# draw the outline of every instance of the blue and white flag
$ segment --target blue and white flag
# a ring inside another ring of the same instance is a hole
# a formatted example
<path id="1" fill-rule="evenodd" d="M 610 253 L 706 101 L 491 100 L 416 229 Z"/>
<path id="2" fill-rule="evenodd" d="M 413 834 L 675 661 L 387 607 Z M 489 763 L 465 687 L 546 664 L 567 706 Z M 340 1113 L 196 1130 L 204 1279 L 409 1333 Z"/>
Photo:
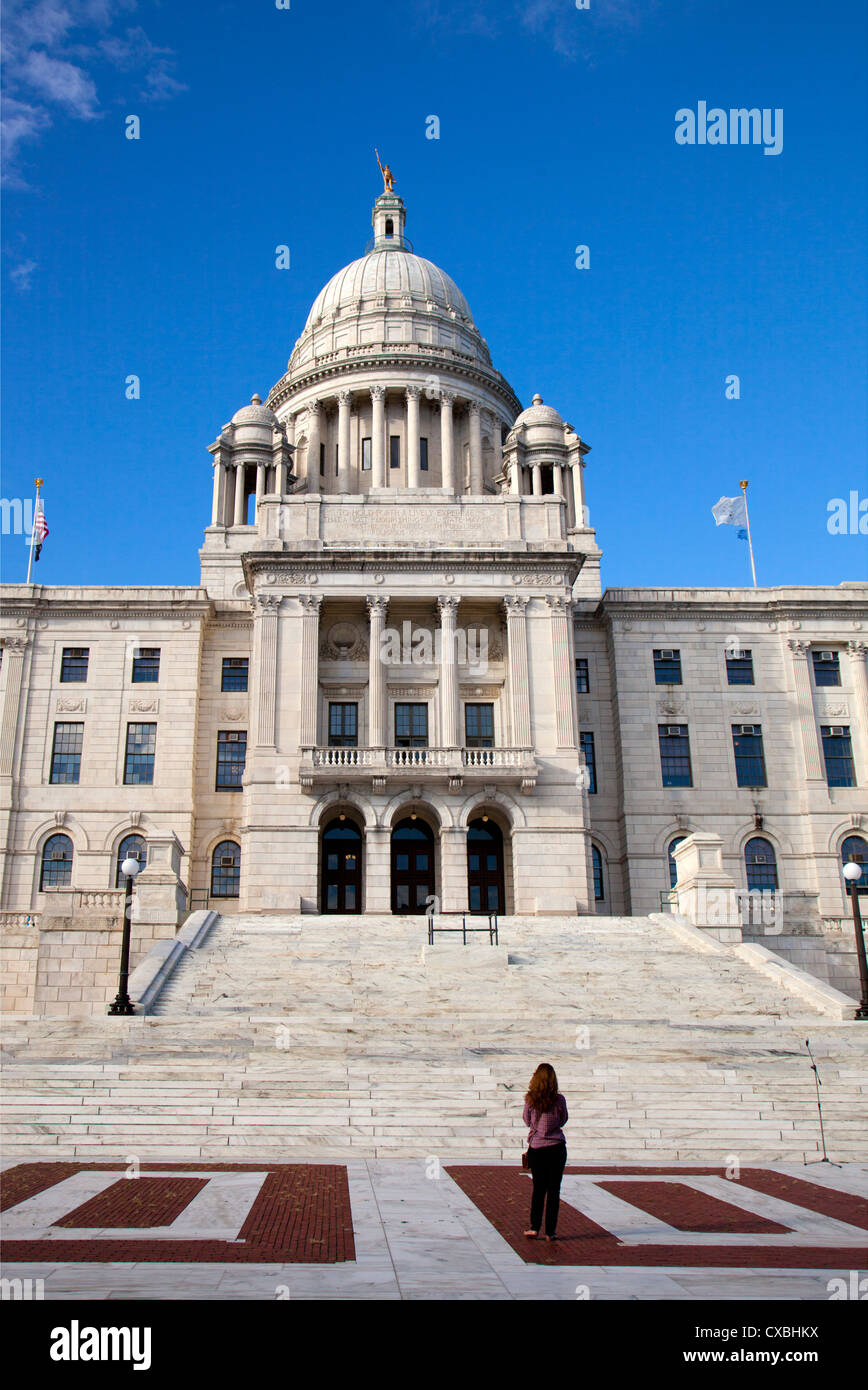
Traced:
<path id="1" fill-rule="evenodd" d="M 712 513 L 717 525 L 733 525 L 746 528 L 747 522 L 746 496 L 742 495 L 734 498 L 722 497 L 712 508 Z"/>

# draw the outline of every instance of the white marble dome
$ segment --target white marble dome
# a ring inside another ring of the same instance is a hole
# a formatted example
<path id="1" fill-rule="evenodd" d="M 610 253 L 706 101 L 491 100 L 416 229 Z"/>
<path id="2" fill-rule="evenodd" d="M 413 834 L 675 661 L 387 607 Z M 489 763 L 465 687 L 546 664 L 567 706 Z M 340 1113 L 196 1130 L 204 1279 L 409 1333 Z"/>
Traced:
<path id="1" fill-rule="evenodd" d="M 360 308 L 359 301 L 376 301 L 381 295 L 400 300 L 409 296 L 413 307 L 435 307 L 475 328 L 467 300 L 451 278 L 433 263 L 406 250 L 385 249 L 375 250 L 349 264 L 334 275 L 316 297 L 305 325 L 305 333 L 326 318 L 348 311 L 355 312 Z"/>
<path id="2" fill-rule="evenodd" d="M 262 404 L 260 395 L 254 394 L 249 405 L 241 408 L 232 417 L 232 424 L 235 428 L 235 437 L 237 442 L 270 442 L 273 428 L 279 423 L 273 411 Z"/>
<path id="3" fill-rule="evenodd" d="M 517 429 L 521 427 L 529 428 L 542 426 L 554 427 L 562 432 L 564 426 L 564 422 L 558 411 L 552 407 L 544 404 L 541 396 L 537 394 L 533 397 L 531 406 L 525 409 L 517 418 L 513 427 Z"/>

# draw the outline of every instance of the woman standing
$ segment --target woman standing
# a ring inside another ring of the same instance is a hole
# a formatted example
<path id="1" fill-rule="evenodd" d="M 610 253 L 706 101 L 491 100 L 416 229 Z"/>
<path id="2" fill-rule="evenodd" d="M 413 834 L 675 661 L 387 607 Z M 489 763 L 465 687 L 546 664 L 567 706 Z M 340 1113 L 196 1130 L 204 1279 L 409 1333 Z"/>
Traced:
<path id="1" fill-rule="evenodd" d="M 545 1236 L 548 1241 L 555 1240 L 560 1198 L 560 1190 L 567 1154 L 566 1144 L 562 1126 L 569 1120 L 566 1101 L 559 1091 L 556 1073 L 550 1064 L 539 1064 L 531 1079 L 523 1110 L 523 1122 L 531 1127 L 529 1138 L 529 1161 L 533 1182 L 529 1229 L 523 1233 L 531 1239 L 539 1235 L 545 1202 Z"/>

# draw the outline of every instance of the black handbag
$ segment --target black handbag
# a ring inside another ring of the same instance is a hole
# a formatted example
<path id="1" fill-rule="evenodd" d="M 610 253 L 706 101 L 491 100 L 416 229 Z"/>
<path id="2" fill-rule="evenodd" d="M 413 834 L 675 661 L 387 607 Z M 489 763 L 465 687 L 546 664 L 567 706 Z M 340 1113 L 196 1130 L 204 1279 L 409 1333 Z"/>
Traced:
<path id="1" fill-rule="evenodd" d="M 530 1151 L 530 1140 L 535 1130 L 535 1126 L 528 1139 L 528 1148 L 522 1153 L 522 1170 L 530 1170 L 530 1163 L 529 1159 Z"/>

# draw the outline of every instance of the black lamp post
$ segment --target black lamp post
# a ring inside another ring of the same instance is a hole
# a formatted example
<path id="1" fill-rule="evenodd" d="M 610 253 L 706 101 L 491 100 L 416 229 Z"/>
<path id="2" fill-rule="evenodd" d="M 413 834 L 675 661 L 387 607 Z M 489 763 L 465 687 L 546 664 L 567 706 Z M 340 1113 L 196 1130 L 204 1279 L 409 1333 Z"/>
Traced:
<path id="1" fill-rule="evenodd" d="M 858 885 L 862 875 L 862 868 L 853 858 L 843 867 L 843 875 L 849 887 L 852 903 L 857 955 L 861 986 L 861 1002 L 854 1018 L 860 1020 L 868 1020 L 868 967 L 859 899 Z"/>
<path id="2" fill-rule="evenodd" d="M 131 1016 L 135 1012 L 128 991 L 132 890 L 134 881 L 143 866 L 138 859 L 127 857 L 121 865 L 121 872 L 125 878 L 125 899 L 118 992 L 114 1000 L 106 1012 L 110 1015 Z"/>

